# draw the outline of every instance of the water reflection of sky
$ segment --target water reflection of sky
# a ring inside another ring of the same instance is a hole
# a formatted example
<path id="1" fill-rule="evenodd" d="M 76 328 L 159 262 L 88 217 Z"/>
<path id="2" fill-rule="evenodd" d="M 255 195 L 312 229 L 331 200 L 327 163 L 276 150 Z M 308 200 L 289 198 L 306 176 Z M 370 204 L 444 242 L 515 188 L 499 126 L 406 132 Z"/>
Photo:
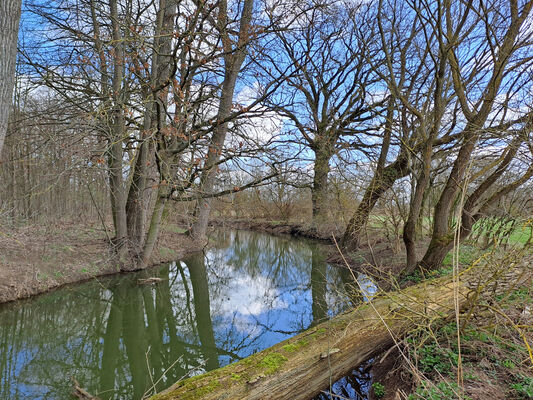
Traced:
<path id="1" fill-rule="evenodd" d="M 174 263 L 160 269 L 67 288 L 32 300 L 0 308 L 0 399 L 70 399 L 70 376 L 76 377 L 83 387 L 105 399 L 123 399 L 140 398 L 151 384 L 148 377 L 161 378 L 159 390 L 171 384 L 183 375 L 194 374 L 223 365 L 271 346 L 307 328 L 319 318 L 338 313 L 349 304 L 344 292 L 344 282 L 337 269 L 326 264 L 320 248 L 313 242 L 241 231 L 221 231 L 214 234 L 212 248 L 205 254 Z M 160 276 L 164 283 L 153 286 L 140 286 L 135 283 L 140 276 Z M 165 371 L 174 362 L 175 367 Z"/>

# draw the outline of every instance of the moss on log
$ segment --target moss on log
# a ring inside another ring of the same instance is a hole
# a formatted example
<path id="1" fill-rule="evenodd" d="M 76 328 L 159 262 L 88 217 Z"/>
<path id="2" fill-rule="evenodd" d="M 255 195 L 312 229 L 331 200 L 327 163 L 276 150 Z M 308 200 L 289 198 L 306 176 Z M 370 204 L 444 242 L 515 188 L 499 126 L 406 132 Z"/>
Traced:
<path id="1" fill-rule="evenodd" d="M 441 278 L 396 292 L 388 293 L 347 313 L 337 316 L 285 341 L 233 364 L 178 382 L 165 391 L 153 397 L 152 400 L 189 399 L 295 399 L 308 400 L 329 385 L 330 379 L 334 381 L 346 375 L 355 367 L 393 345 L 394 341 L 391 335 L 399 338 L 426 320 L 442 318 L 454 314 L 454 293 L 458 293 L 459 306 L 464 306 L 470 291 L 465 283 L 459 283 L 455 289 L 450 279 Z"/>

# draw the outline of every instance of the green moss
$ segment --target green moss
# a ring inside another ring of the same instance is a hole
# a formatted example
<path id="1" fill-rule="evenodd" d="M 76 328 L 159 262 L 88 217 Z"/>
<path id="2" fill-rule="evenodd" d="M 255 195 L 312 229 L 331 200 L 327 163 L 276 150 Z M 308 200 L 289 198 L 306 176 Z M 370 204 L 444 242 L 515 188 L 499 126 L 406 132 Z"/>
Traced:
<path id="1" fill-rule="evenodd" d="M 221 385 L 218 375 L 214 371 L 210 373 L 191 377 L 181 382 L 177 387 L 183 390 L 180 400 L 189 400 L 201 398 L 201 397 L 213 392 Z M 162 396 L 154 396 L 158 400 L 175 399 L 174 394 L 171 392 Z"/>
<path id="2" fill-rule="evenodd" d="M 281 354 L 276 352 L 273 352 L 264 357 L 259 363 L 258 366 L 264 370 L 268 374 L 272 374 L 276 372 L 287 360 L 287 358 Z"/>
<path id="3" fill-rule="evenodd" d="M 192 383 L 197 381 L 205 377 L 205 375 L 196 375 L 189 378 L 185 381 L 183 381 L 185 385 L 185 383 Z"/>
<path id="4" fill-rule="evenodd" d="M 239 362 L 240 363 L 245 364 L 243 365 L 249 366 L 253 364 L 255 360 L 255 357 L 253 356 L 249 356 L 251 357 L 248 357 Z"/>
<path id="5" fill-rule="evenodd" d="M 231 379 L 233 381 L 238 382 L 242 381 L 243 377 L 241 375 L 234 373 L 233 374 L 232 372 L 230 380 Z"/>
<path id="6" fill-rule="evenodd" d="M 196 390 L 195 396 L 202 396 L 212 392 L 216 390 L 220 385 L 220 383 L 218 379 L 214 379 L 208 383 L 210 384 L 201 387 Z"/>
<path id="7" fill-rule="evenodd" d="M 282 349 L 287 352 L 290 353 L 292 353 L 298 350 L 299 346 L 295 343 L 293 344 L 289 344 L 282 346 Z"/>

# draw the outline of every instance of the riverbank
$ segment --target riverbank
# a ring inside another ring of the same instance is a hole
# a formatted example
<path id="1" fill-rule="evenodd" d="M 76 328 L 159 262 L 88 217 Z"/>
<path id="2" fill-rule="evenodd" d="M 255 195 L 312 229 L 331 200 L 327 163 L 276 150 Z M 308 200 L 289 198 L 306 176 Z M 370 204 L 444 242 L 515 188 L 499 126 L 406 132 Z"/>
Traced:
<path id="1" fill-rule="evenodd" d="M 338 227 L 333 227 L 328 230 L 318 230 L 304 224 L 289 222 L 262 220 L 224 219 L 220 218 L 210 221 L 210 226 L 221 226 L 236 229 L 242 229 L 279 235 L 289 235 L 297 237 L 303 237 L 322 241 L 329 244 L 333 244 L 333 239 L 340 241 L 344 231 Z"/>
<path id="2" fill-rule="evenodd" d="M 100 224 L 76 221 L 60 221 L 52 223 L 35 225 L 28 224 L 16 227 L 1 227 L 0 234 L 0 304 L 26 298 L 53 290 L 68 284 L 76 283 L 103 276 L 121 273 L 118 265 L 114 263 L 110 252 L 109 239 Z M 160 238 L 148 265 L 152 266 L 177 260 L 201 249 L 184 234 L 184 230 L 174 225 L 166 224 L 162 226 Z"/>
<path id="3" fill-rule="evenodd" d="M 121 273 L 120 268 L 113 260 L 109 244 L 109 237 L 98 221 L 85 221 L 60 220 L 46 223 L 26 224 L 14 227 L 4 226 L 0 227 L 0 303 L 4 303 L 27 298 L 59 288 L 65 285 L 86 281 L 93 278 Z M 184 234 L 185 230 L 179 221 L 162 223 L 161 233 L 148 266 L 153 266 L 177 260 L 191 253 L 203 250 L 197 244 Z M 331 235 L 321 234 L 297 224 L 285 224 L 261 221 L 227 220 L 214 220 L 210 225 L 232 229 L 243 229 L 279 235 L 288 235 L 322 241 L 332 255 L 336 252 Z"/>
<path id="4" fill-rule="evenodd" d="M 27 224 L 15 227 L 2 227 L 0 231 L 0 303 L 23 299 L 61 287 L 67 284 L 81 282 L 97 277 L 120 273 L 120 268 L 113 260 L 109 244 L 109 238 L 99 222 L 61 220 L 44 224 Z M 328 254 L 328 263 L 346 266 L 334 243 L 340 241 L 342 231 L 333 229 L 329 232 L 316 230 L 301 224 L 270 221 L 224 220 L 212 220 L 211 226 L 232 229 L 242 229 L 278 235 L 287 235 L 321 241 Z M 374 235 L 372 240 L 365 244 L 357 254 L 344 255 L 352 268 L 371 276 L 385 289 L 389 288 L 384 277 L 396 276 L 400 273 L 404 255 L 394 251 L 386 241 Z M 148 265 L 152 266 L 177 260 L 202 249 L 184 234 L 185 230 L 179 220 L 163 223 L 156 248 Z"/>

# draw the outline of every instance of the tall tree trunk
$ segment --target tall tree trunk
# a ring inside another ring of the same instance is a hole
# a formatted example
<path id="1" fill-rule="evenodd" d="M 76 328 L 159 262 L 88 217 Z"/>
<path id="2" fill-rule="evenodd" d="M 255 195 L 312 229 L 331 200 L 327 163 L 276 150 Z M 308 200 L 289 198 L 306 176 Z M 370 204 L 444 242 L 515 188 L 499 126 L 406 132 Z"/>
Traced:
<path id="1" fill-rule="evenodd" d="M 14 224 L 17 218 L 17 201 L 16 201 L 18 193 L 17 189 L 18 187 L 17 181 L 17 177 L 15 165 L 16 155 L 16 149 L 17 147 L 13 141 L 10 142 L 11 146 L 9 147 L 10 151 L 10 158 L 9 163 L 11 170 L 11 191 L 10 195 L 11 203 L 10 201 L 12 223 Z"/>
<path id="2" fill-rule="evenodd" d="M 211 143 L 209 147 L 204 171 L 201 178 L 201 193 L 208 194 L 213 191 L 217 173 L 216 164 L 219 160 L 228 129 L 228 123 L 226 122 L 219 125 L 214 131 Z M 196 207 L 196 214 L 197 218 L 191 229 L 191 236 L 204 242 L 211 209 L 211 198 L 200 198 Z M 223 85 L 222 94 L 217 117 L 219 121 L 224 121 L 230 114 L 237 73 L 233 74 L 229 73 Z"/>
<path id="3" fill-rule="evenodd" d="M 249 29 L 251 21 L 253 8 L 253 0 L 245 0 L 243 7 L 240 23 L 239 37 L 236 50 L 232 46 L 228 31 L 227 1 L 221 0 L 219 6 L 218 28 L 221 34 L 224 50 L 228 53 L 225 57 L 225 72 L 217 118 L 218 125 L 214 131 L 208 151 L 201 180 L 201 192 L 207 194 L 213 191 L 217 173 L 216 165 L 219 160 L 228 129 L 228 123 L 226 119 L 230 116 L 236 81 L 246 54 L 247 47 L 249 40 Z M 211 198 L 202 198 L 201 193 L 195 211 L 197 218 L 190 230 L 190 235 L 197 240 L 205 242 L 207 227 L 211 209 Z"/>
<path id="4" fill-rule="evenodd" d="M 395 106 L 395 99 L 391 96 L 387 106 L 387 115 L 385 123 L 384 136 L 378 161 L 374 175 L 372 180 L 366 189 L 362 200 L 354 213 L 347 226 L 342 239 L 341 244 L 344 249 L 350 251 L 355 251 L 359 246 L 363 230 L 367 223 L 371 212 L 378 200 L 387 190 L 391 188 L 395 181 L 408 174 L 408 160 L 407 153 L 402 149 L 395 162 L 385 167 L 390 147 Z"/>
<path id="5" fill-rule="evenodd" d="M 457 197 L 461 190 L 467 190 L 466 173 L 473 152 L 483 127 L 493 109 L 495 100 L 505 76 L 511 56 L 517 48 L 515 44 L 522 25 L 528 17 L 533 6 L 533 2 L 527 2 L 522 8 L 520 14 L 518 2 L 510 2 L 511 16 L 509 25 L 505 34 L 502 38 L 498 52 L 492 66 L 492 73 L 483 91 L 483 97 L 477 101 L 478 106 L 476 112 L 470 110 L 469 102 L 465 91 L 460 69 L 455 53 L 451 50 L 447 55 L 453 78 L 454 88 L 462 108 L 463 113 L 468 121 L 463 131 L 463 142 L 441 195 L 435 207 L 432 239 L 421 262 L 421 266 L 426 269 L 434 269 L 440 266 L 449 249 L 449 243 L 453 241 L 453 232 L 450 231 L 451 217 Z M 451 19 L 451 7 L 448 3 L 447 18 Z M 447 25 L 449 35 L 452 31 L 452 27 Z"/>
<path id="6" fill-rule="evenodd" d="M 349 251 L 354 251 L 358 249 L 363 232 L 372 211 L 377 202 L 385 192 L 392 188 L 393 184 L 400 178 L 408 175 L 408 158 L 406 153 L 401 152 L 395 162 L 384 168 L 380 174 L 377 170 L 372 180 L 366 189 L 363 198 L 350 221 L 343 236 L 342 243 L 343 248 Z"/>
<path id="7" fill-rule="evenodd" d="M 172 34 L 175 24 L 176 0 L 159 0 L 159 9 L 157 17 L 154 48 L 151 68 L 150 87 L 144 87 L 144 94 L 146 107 L 144 115 L 142 142 L 138 150 L 126 206 L 128 236 L 134 255 L 139 257 L 144 245 L 146 229 L 146 221 L 151 198 L 151 191 L 147 185 L 150 173 L 154 171 L 155 163 L 155 145 L 151 137 L 157 129 L 161 130 L 166 124 L 166 112 L 168 103 L 167 94 L 167 84 L 169 80 L 171 61 L 171 47 Z M 155 99 L 152 87 L 160 88 Z M 167 179 L 171 177 L 164 177 L 160 179 Z"/>
<path id="8" fill-rule="evenodd" d="M 164 209 L 168 198 L 168 190 L 160 186 L 158 190 L 157 197 L 154 209 L 151 216 L 150 225 L 146 237 L 144 244 L 143 249 L 140 260 L 141 267 L 147 265 L 152 254 L 156 242 L 159 235 L 160 226 Z"/>
<path id="9" fill-rule="evenodd" d="M 150 200 L 150 193 L 147 189 L 147 184 L 149 169 L 151 163 L 149 160 L 153 152 L 153 147 L 148 138 L 145 138 L 137 152 L 137 156 L 134 168 L 132 180 L 126 202 L 127 229 L 129 242 L 134 255 L 138 256 L 144 244 L 145 234 L 146 217 Z"/>
<path id="10" fill-rule="evenodd" d="M 435 207 L 433 229 L 432 237 L 428 248 L 421 262 L 424 268 L 429 269 L 438 267 L 448 252 L 446 245 L 453 240 L 453 233 L 449 230 L 450 218 L 455 201 L 465 175 L 473 149 L 477 140 L 477 136 L 472 132 L 465 133 L 465 144 L 461 147 L 445 186 Z"/>
<path id="11" fill-rule="evenodd" d="M 123 90 L 122 83 L 124 75 L 123 71 L 124 67 L 123 40 L 120 30 L 118 11 L 117 4 L 117 0 L 109 0 L 112 28 L 114 57 L 113 64 L 113 76 L 112 83 L 113 105 L 110 137 L 108 141 L 108 155 L 109 175 L 111 202 L 112 211 L 115 230 L 115 243 L 117 254 L 121 261 L 127 252 L 127 222 L 125 205 L 126 195 L 126 189 L 124 184 L 123 171 L 123 143 L 125 132 L 125 124 L 123 104 Z"/>
<path id="12" fill-rule="evenodd" d="M 426 149 L 426 153 L 423 157 L 423 164 L 421 167 L 420 175 L 417 180 L 416 187 L 411 199 L 408 218 L 404 226 L 403 233 L 403 239 L 406 250 L 406 265 L 405 270 L 407 274 L 413 271 L 417 264 L 418 259 L 416 251 L 416 236 L 417 226 L 422 208 L 424 198 L 424 194 L 427 189 L 429 182 L 431 162 L 431 149 Z"/>
<path id="13" fill-rule="evenodd" d="M 8 119 L 12 104 L 12 97 L 15 80 L 15 71 L 18 36 L 18 30 L 21 11 L 21 0 L 1 0 L 0 3 L 0 95 L 0 155 L 1 157 L 4 142 L 7 131 Z"/>
<path id="14" fill-rule="evenodd" d="M 328 176 L 330 169 L 329 163 L 332 155 L 332 152 L 327 145 L 317 145 L 317 149 L 315 151 L 314 174 L 312 190 L 312 226 L 317 229 L 327 221 L 329 205 L 327 200 L 328 196 Z"/>
<path id="15" fill-rule="evenodd" d="M 486 199 L 487 200 L 481 201 L 483 197 L 487 192 L 505 172 L 511 163 L 519 149 L 522 140 L 519 138 L 510 143 L 502 160 L 498 166 L 472 193 L 466 200 L 462 210 L 461 211 L 459 240 L 463 240 L 469 236 L 475 223 L 493 207 L 504 196 L 516 189 L 533 177 L 533 164 L 519 177 L 515 180 L 505 185 Z M 434 269 L 439 267 L 448 253 L 453 248 L 454 242 L 454 232 L 450 229 L 443 235 L 439 241 L 435 241 L 433 237 L 424 257 L 421 262 L 421 267 L 428 270 Z M 525 129 L 529 130 L 532 126 L 528 125 Z"/>
<path id="16" fill-rule="evenodd" d="M 425 143 L 422 150 L 422 157 L 420 169 L 420 173 L 417 180 L 415 190 L 412 195 L 408 218 L 404 226 L 403 237 L 406 250 L 406 273 L 412 272 L 416 267 L 418 260 L 416 249 L 416 241 L 417 227 L 423 207 L 426 191 L 430 182 L 431 170 L 431 163 L 433 156 L 433 143 L 439 132 L 446 103 L 443 97 L 445 80 L 445 75 L 447 55 L 447 48 L 441 45 L 440 48 L 440 58 L 437 69 L 435 91 L 434 96 L 433 109 L 429 123 L 423 120 L 420 121 L 420 125 L 421 136 L 425 138 Z M 431 127 L 428 131 L 427 126 Z"/>

